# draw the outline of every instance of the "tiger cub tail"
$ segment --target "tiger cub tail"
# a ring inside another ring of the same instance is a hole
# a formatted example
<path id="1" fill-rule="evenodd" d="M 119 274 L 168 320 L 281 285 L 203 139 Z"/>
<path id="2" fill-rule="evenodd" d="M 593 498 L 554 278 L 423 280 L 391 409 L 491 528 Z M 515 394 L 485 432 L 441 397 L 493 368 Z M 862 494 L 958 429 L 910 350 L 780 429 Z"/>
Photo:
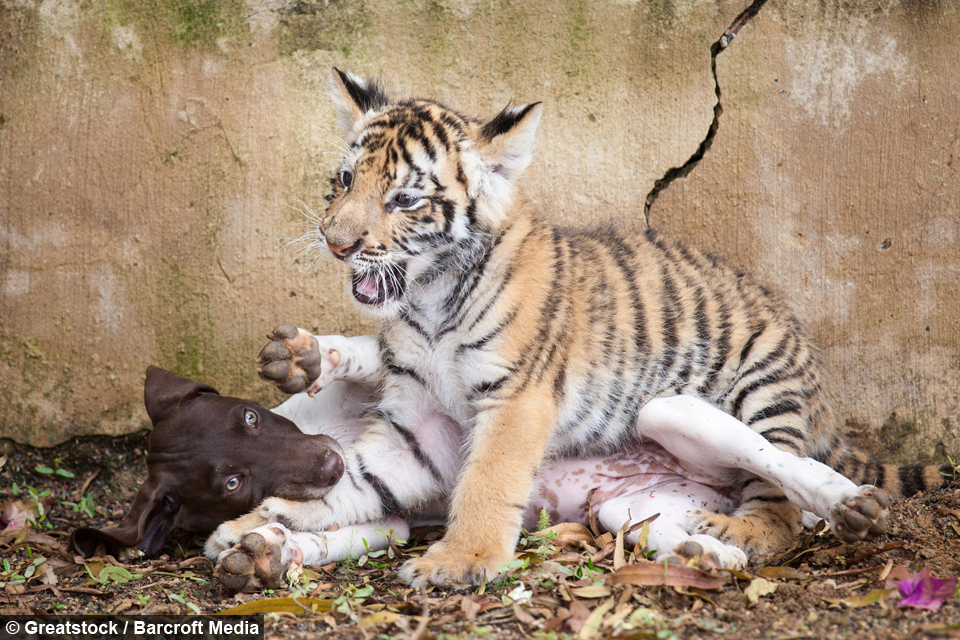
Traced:
<path id="1" fill-rule="evenodd" d="M 882 488 L 892 497 L 908 497 L 920 492 L 948 485 L 960 479 L 960 463 L 949 462 L 944 464 L 920 465 L 904 465 L 884 463 L 873 460 L 854 446 L 845 443 L 835 449 L 822 461 L 858 485 L 869 484 Z"/>

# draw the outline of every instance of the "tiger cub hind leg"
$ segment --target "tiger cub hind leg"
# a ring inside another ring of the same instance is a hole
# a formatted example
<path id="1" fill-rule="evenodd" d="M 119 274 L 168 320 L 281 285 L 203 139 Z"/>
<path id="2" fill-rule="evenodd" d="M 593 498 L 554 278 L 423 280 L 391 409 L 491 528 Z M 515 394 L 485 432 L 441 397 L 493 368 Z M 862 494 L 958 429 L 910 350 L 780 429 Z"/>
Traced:
<path id="1" fill-rule="evenodd" d="M 752 563 L 756 564 L 775 554 L 785 550 L 795 541 L 802 531 L 803 521 L 801 509 L 786 498 L 783 493 L 764 481 L 757 479 L 744 488 L 739 506 L 729 515 L 712 511 L 701 510 L 692 516 L 689 530 L 694 534 L 708 536 L 719 540 L 723 543 L 743 550 L 747 559 Z"/>

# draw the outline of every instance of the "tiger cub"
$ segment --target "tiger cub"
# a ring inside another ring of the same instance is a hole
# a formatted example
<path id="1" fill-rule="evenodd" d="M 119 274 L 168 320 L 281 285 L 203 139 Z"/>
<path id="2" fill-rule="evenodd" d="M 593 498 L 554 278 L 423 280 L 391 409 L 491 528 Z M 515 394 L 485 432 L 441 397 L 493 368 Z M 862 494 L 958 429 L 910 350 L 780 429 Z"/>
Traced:
<path id="1" fill-rule="evenodd" d="M 546 457 L 604 455 L 644 436 L 637 430 L 637 414 L 651 398 L 685 394 L 703 399 L 747 424 L 778 448 L 825 462 L 859 483 L 867 479 L 898 496 L 941 483 L 937 467 L 899 469 L 867 461 L 844 443 L 823 393 L 820 365 L 815 347 L 790 311 L 760 286 L 711 257 L 655 234 L 561 229 L 550 224 L 515 193 L 513 182 L 529 163 L 542 104 L 511 105 L 487 122 L 469 118 L 432 100 L 394 98 L 379 83 L 333 69 L 333 99 L 346 152 L 334 179 L 321 229 L 330 251 L 351 268 L 350 292 L 361 309 L 378 319 L 384 371 L 381 394 L 370 431 L 394 430 L 410 442 L 420 423 L 441 414 L 465 427 L 465 464 L 452 489 L 449 525 L 444 539 L 404 566 L 400 575 L 413 586 L 491 580 L 512 556 L 536 471 Z M 738 509 L 731 515 L 703 514 L 698 531 L 744 549 L 748 556 L 765 556 L 787 546 L 801 529 L 801 511 L 769 482 L 745 476 Z M 422 492 L 442 491 L 438 462 L 421 452 L 423 465 L 438 482 L 423 481 Z M 371 481 L 381 495 L 384 513 L 405 506 L 381 483 Z"/>

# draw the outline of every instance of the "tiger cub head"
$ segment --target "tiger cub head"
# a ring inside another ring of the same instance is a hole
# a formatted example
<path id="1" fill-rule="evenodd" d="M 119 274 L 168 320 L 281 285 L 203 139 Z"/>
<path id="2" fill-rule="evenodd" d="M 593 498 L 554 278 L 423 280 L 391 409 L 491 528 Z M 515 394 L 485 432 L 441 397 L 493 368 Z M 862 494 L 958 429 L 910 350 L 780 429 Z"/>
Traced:
<path id="1" fill-rule="evenodd" d="M 487 122 L 468 118 L 430 99 L 399 99 L 388 94 L 379 80 L 366 80 L 334 68 L 332 92 L 340 133 L 347 150 L 331 181 L 332 189 L 321 228 L 330 251 L 352 269 L 352 294 L 361 307 L 379 317 L 389 317 L 402 311 L 409 296 L 425 291 L 436 276 L 451 269 L 467 269 L 481 257 L 500 232 L 512 205 L 512 182 L 531 161 L 534 136 L 542 112 L 540 103 L 508 107 Z"/>

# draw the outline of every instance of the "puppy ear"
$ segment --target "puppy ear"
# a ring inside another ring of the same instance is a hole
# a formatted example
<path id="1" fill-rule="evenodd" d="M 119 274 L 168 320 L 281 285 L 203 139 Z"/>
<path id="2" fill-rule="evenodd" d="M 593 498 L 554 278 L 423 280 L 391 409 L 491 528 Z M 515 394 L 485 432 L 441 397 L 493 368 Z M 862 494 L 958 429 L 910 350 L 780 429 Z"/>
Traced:
<path id="1" fill-rule="evenodd" d="M 119 526 L 108 527 L 102 530 L 86 527 L 77 528 L 70 535 L 69 546 L 84 557 L 94 556 L 101 545 L 107 554 L 117 557 L 121 548 L 136 547 L 149 557 L 155 555 L 162 547 L 175 527 L 175 518 L 180 509 L 179 503 L 148 481 L 140 489 L 130 511 Z"/>
<path id="2" fill-rule="evenodd" d="M 365 80 L 354 74 L 333 68 L 331 93 L 337 117 L 337 122 L 341 135 L 351 144 L 370 118 L 386 107 L 389 101 L 380 78 Z"/>
<path id="3" fill-rule="evenodd" d="M 144 389 L 144 403 L 151 421 L 155 426 L 177 409 L 199 395 L 205 393 L 218 394 L 217 390 L 207 385 L 183 378 L 163 369 L 151 365 L 147 368 Z"/>

